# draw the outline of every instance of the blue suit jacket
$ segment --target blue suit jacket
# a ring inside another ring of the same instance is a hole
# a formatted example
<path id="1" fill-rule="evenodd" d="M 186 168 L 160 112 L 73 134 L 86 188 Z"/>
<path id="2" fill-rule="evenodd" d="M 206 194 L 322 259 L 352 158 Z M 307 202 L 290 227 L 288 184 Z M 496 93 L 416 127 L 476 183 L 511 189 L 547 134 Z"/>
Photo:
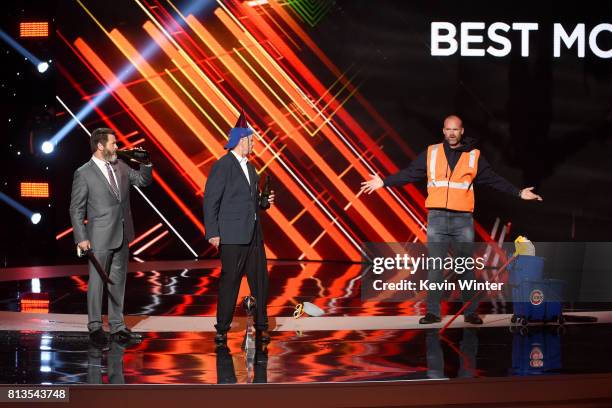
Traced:
<path id="1" fill-rule="evenodd" d="M 259 176 L 251 163 L 247 161 L 247 166 L 251 182 L 250 185 L 237 159 L 232 153 L 229 152 L 215 163 L 212 168 L 205 186 L 203 208 L 204 206 L 204 222 L 206 230 L 205 240 L 219 236 L 221 244 L 250 244 L 255 228 L 259 229 L 259 237 L 263 241 L 263 235 L 261 230 L 259 192 Z"/>

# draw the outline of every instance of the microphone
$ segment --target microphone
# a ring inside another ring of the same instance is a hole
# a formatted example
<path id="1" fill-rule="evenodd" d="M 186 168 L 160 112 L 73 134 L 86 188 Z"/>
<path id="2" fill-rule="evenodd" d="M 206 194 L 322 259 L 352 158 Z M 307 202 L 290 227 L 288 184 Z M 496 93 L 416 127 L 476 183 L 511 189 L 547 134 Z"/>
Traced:
<path id="1" fill-rule="evenodd" d="M 150 156 L 149 152 L 141 147 L 138 147 L 130 149 L 117 150 L 117 156 L 125 161 L 131 161 L 136 162 L 142 164 L 150 164 Z"/>

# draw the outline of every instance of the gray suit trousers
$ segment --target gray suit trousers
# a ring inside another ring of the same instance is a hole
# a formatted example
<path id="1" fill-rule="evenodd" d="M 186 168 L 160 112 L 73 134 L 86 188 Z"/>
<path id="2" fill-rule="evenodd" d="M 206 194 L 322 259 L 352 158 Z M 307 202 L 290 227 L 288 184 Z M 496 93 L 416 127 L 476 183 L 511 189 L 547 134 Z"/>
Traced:
<path id="1" fill-rule="evenodd" d="M 117 303 L 113 302 L 108 296 L 108 317 L 111 334 L 119 331 L 126 327 L 123 317 L 123 308 L 126 278 L 129 253 L 128 243 L 124 235 L 123 243 L 119 248 L 111 250 L 94 250 L 94 254 L 102 266 L 107 268 L 110 280 L 115 284 L 108 286 L 108 290 Z M 89 263 L 89 276 L 87 300 L 88 314 L 88 328 L 90 332 L 98 329 L 102 327 L 102 309 L 104 290 L 104 283 L 91 263 Z"/>

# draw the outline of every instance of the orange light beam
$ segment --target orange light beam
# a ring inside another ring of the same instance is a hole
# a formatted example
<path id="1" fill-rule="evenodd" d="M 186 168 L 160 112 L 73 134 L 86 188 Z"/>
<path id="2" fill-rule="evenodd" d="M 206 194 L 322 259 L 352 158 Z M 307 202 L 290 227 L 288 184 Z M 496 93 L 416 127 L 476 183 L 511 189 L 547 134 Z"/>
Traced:
<path id="1" fill-rule="evenodd" d="M 160 144 L 180 165 L 185 173 L 194 182 L 196 186 L 202 186 L 206 183 L 206 178 L 203 174 L 186 154 L 182 150 L 165 130 L 139 102 L 131 92 L 124 87 L 118 87 L 114 91 L 135 114 L 149 130 L 154 137 L 159 140 Z M 75 42 L 75 46 L 79 51 L 104 80 L 107 83 L 116 83 L 118 80 L 112 71 L 93 51 L 80 37 Z"/>
<path id="2" fill-rule="evenodd" d="M 162 35 L 153 25 L 149 24 L 150 25 L 145 24 L 145 30 L 149 33 L 169 56 L 176 56 L 176 50 L 173 50 Z M 304 252 L 309 253 L 309 256 L 314 256 L 315 259 L 321 258 L 308 243 L 301 236 L 297 231 L 291 231 L 291 229 L 286 229 L 285 233 L 291 234 L 296 244 L 300 243 L 304 246 L 300 249 Z M 285 217 L 279 212 L 273 210 L 269 212 L 273 219 L 276 219 L 280 226 L 284 226 L 288 225 Z"/>
<path id="3" fill-rule="evenodd" d="M 162 37 L 160 32 L 151 24 L 145 24 L 145 28 L 149 33 L 149 34 L 154 36 L 164 51 L 171 57 L 178 58 L 185 58 L 185 62 L 190 62 L 186 59 L 189 57 L 185 57 L 176 54 L 176 50 L 167 43 L 166 39 Z M 360 255 L 353 250 L 351 250 L 349 256 L 353 259 L 357 258 Z M 189 75 L 185 73 L 183 69 L 179 65 L 179 68 L 183 74 L 189 78 Z M 220 92 L 213 88 L 212 91 L 216 94 L 222 95 Z M 323 218 L 323 222 L 327 222 L 322 214 L 318 213 L 318 215 Z M 266 165 L 270 164 L 270 161 L 276 157 L 271 158 Z M 229 104 L 227 108 L 233 108 Z M 272 215 L 274 219 L 274 212 L 272 212 Z M 335 238 L 342 238 L 341 234 L 340 236 Z M 345 247 L 341 245 L 342 248 L 346 248 Z M 175 62 L 176 66 L 176 61 L 172 61 Z M 350 245 L 347 246 L 350 248 Z M 179 48 L 179 52 L 181 51 Z M 225 102 L 228 103 L 230 102 Z M 321 224 L 324 225 L 326 224 Z M 331 234 L 334 235 L 336 234 Z"/>
<path id="4" fill-rule="evenodd" d="M 337 218 L 330 214 L 328 215 L 333 222 L 328 221 L 326 217 L 321 214 L 317 207 L 313 202 L 308 200 L 301 192 L 299 187 L 295 188 L 291 187 L 294 183 L 290 185 L 285 182 L 283 183 L 288 186 L 288 189 L 294 193 L 302 204 L 312 212 L 311 214 L 326 228 L 328 228 L 334 224 Z M 337 224 L 337 226 L 328 231 L 341 248 L 345 249 L 348 248 L 351 253 L 349 254 L 349 258 L 355 260 L 359 259 L 359 253 L 353 250 L 352 246 L 346 242 L 342 234 L 337 234 L 336 228 L 344 231 L 343 227 Z M 282 159 L 279 159 L 280 164 L 292 173 L 293 177 L 298 177 L 283 163 Z M 311 194 L 312 197 L 321 208 L 326 212 L 328 212 L 316 198 Z M 270 145 L 266 143 L 266 148 L 262 153 L 267 151 L 270 147 Z M 358 250 L 360 248 L 358 243 L 353 243 Z M 184 19 L 185 19 L 176 8 L 175 11 Z M 273 163 L 272 165 L 273 171 L 277 171 Z M 281 175 L 283 175 L 282 170 L 279 170 Z M 267 158 L 263 157 L 261 158 L 265 160 Z M 349 235 L 347 237 L 352 240 Z M 296 178 L 298 182 L 300 181 Z"/>
<path id="5" fill-rule="evenodd" d="M 420 223 L 419 218 L 408 209 L 394 193 L 382 188 L 378 193 L 383 196 L 386 202 L 398 216 L 421 241 L 426 239 L 421 226 L 415 225 Z M 237 38 L 244 37 L 244 33 L 248 33 L 247 29 L 241 30 L 234 17 L 233 23 L 228 16 L 229 12 L 225 6 L 219 2 L 220 6 L 227 11 L 222 13 L 221 9 L 217 9 L 215 13 L 227 26 Z M 248 47 L 243 43 L 245 47 L 261 65 L 263 62 L 252 54 L 251 49 L 262 54 L 270 63 L 270 67 L 276 70 L 281 74 L 280 78 L 283 79 L 286 75 L 275 61 L 270 61 L 269 55 L 261 51 L 261 47 L 252 36 L 248 39 L 255 47 Z M 336 140 L 336 137 L 325 131 L 325 133 L 349 162 L 352 162 L 352 157 L 345 145 Z M 356 170 L 360 173 L 362 177 L 367 177 L 370 173 L 374 172 L 373 169 L 367 169 L 360 163 L 356 164 Z M 282 87 L 285 91 L 299 88 L 294 82 Z M 405 217 L 405 213 L 400 206 L 410 213 L 417 221 L 416 223 L 411 219 Z M 383 154 L 379 148 L 373 153 L 377 155 Z M 399 201 L 399 205 L 393 201 L 389 195 L 391 195 Z M 294 98 L 295 102 L 304 101 L 304 98 Z M 370 140 L 369 136 L 365 134 L 365 141 Z M 254 11 L 246 8 L 249 14 Z M 325 123 L 329 123 L 328 119 Z M 266 68 L 263 64 L 262 67 Z"/>
<path id="6" fill-rule="evenodd" d="M 272 8 L 294 31 L 298 36 L 319 58 L 335 76 L 339 76 L 340 71 L 307 34 L 295 21 L 275 0 L 271 0 L 269 3 Z M 371 105 L 369 102 L 358 93 L 357 97 L 360 102 L 374 117 L 382 126 L 385 131 L 393 136 L 394 139 L 407 154 L 410 158 L 414 159 L 416 155 L 412 149 L 407 145 L 397 133 Z M 248 9 L 244 7 L 242 9 Z M 354 124 L 357 125 L 356 121 Z"/>
<path id="7" fill-rule="evenodd" d="M 335 173 L 304 136 L 297 131 L 278 109 L 236 62 L 229 58 L 226 51 L 193 15 L 189 15 L 186 19 L 191 27 L 202 40 L 215 54 L 219 55 L 219 59 L 238 80 L 250 91 L 254 98 L 273 118 L 286 133 L 294 137 L 304 152 L 334 184 L 335 186 L 348 201 L 352 201 L 355 195 L 343 181 L 338 179 Z M 355 207 L 361 216 L 384 241 L 395 242 L 399 241 L 394 236 L 362 202 L 356 201 Z"/>
<path id="8" fill-rule="evenodd" d="M 148 21 L 142 26 L 150 37 L 155 41 L 171 60 L 177 68 L 206 99 L 211 105 L 216 108 L 228 124 L 230 124 L 235 115 L 223 101 L 211 81 L 191 59 L 186 53 L 172 45 L 166 36 L 152 23 Z"/>
<path id="9" fill-rule="evenodd" d="M 141 241 L 155 231 L 161 227 L 162 227 L 162 223 L 158 223 L 158 224 L 154 226 L 136 238 L 131 242 L 130 242 L 128 246 L 131 247 Z"/>
<path id="10" fill-rule="evenodd" d="M 157 242 L 162 238 L 170 232 L 166 230 L 159 235 L 137 250 L 133 252 L 133 255 L 138 255 L 151 246 Z"/>
<path id="11" fill-rule="evenodd" d="M 69 234 L 73 231 L 73 228 L 71 227 L 56 235 L 56 240 L 58 240 Z"/>
<path id="12" fill-rule="evenodd" d="M 110 37 L 119 49 L 132 63 L 141 74 L 148 79 L 149 84 L 162 96 L 168 105 L 185 124 L 191 129 L 193 133 L 211 153 L 217 157 L 221 157 L 225 153 L 222 144 L 212 136 L 208 130 L 195 115 L 166 83 L 161 77 L 152 77 L 157 73 L 147 61 L 143 59 L 139 52 L 132 45 L 117 29 L 113 29 L 110 33 Z"/>
<path id="13" fill-rule="evenodd" d="M 316 123 L 315 118 L 322 117 L 322 110 L 315 114 L 313 107 L 309 106 L 295 82 L 291 81 L 280 67 L 263 49 L 252 36 L 247 36 L 248 32 L 239 26 L 235 19 L 230 18 L 227 11 L 218 8 L 214 13 L 227 27 L 261 66 L 294 101 L 306 115 L 310 114 L 312 122 Z M 376 170 L 372 168 L 366 169 L 360 159 L 360 155 L 351 145 L 354 155 L 347 148 L 350 144 L 330 122 L 330 118 L 326 118 L 312 134 L 322 129 L 325 134 L 348 162 L 355 165 L 355 169 L 362 177 L 366 178 Z M 403 204 L 399 198 L 385 189 L 377 191 L 399 218 L 421 241 L 426 239 L 420 220 Z M 405 210 L 417 220 L 416 224 L 411 218 L 405 218 Z M 348 99 L 347 97 L 334 111 L 332 115 L 338 111 Z M 353 88 L 349 96 L 357 92 L 357 88 Z M 391 199 L 390 194 L 394 196 L 400 204 Z M 238 54 L 249 68 L 251 66 Z M 344 142 L 340 141 L 337 135 L 341 136 Z M 275 71 L 280 75 L 272 75 Z M 262 77 L 257 77 L 263 82 Z M 327 124 L 331 129 L 326 128 Z"/>

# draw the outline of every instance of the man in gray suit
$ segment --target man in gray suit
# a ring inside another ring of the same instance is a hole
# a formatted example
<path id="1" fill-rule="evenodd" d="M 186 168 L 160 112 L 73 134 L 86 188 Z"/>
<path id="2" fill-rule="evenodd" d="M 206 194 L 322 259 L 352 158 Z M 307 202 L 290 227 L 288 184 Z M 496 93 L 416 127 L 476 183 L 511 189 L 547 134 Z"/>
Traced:
<path id="1" fill-rule="evenodd" d="M 152 167 L 150 163 L 141 164 L 138 172 L 122 161 L 117 160 L 117 146 L 115 132 L 107 128 L 98 128 L 92 133 L 90 143 L 93 156 L 88 162 L 75 171 L 73 180 L 70 209 L 70 214 L 75 242 L 81 250 L 91 250 L 102 266 L 109 270 L 109 277 L 113 284 L 109 284 L 108 315 L 112 339 L 121 342 L 139 341 L 143 337 L 132 332 L 126 327 L 123 317 L 123 304 L 129 252 L 128 243 L 134 239 L 134 229 L 130 205 L 129 186 L 133 185 L 143 187 L 152 183 Z M 102 310 L 104 283 L 90 261 L 87 299 L 88 313 L 88 328 L 91 340 L 97 344 L 106 344 L 107 338 L 102 326 Z M 88 223 L 84 223 L 86 216 Z"/>

